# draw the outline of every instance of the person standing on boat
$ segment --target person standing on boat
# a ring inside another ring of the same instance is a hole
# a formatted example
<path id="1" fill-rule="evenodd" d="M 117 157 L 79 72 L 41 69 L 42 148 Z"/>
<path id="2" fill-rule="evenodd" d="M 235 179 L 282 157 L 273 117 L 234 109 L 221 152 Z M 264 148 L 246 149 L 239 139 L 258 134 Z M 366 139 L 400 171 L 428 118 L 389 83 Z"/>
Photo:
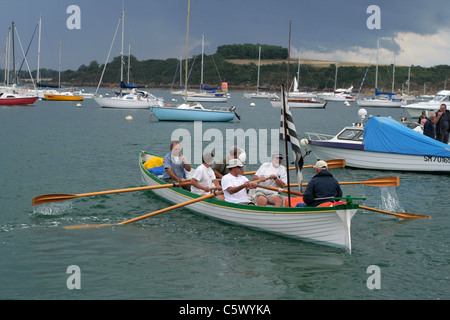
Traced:
<path id="1" fill-rule="evenodd" d="M 259 180 L 259 184 L 267 186 L 280 188 L 284 188 L 287 181 L 287 171 L 285 167 L 281 163 L 283 159 L 283 155 L 278 152 L 274 152 L 271 157 L 271 161 L 266 163 L 262 164 L 253 177 L 253 181 Z M 273 191 L 260 188 L 257 188 L 254 196 L 256 205 L 262 206 L 266 206 L 268 203 L 278 207 L 282 206 L 283 202 L 282 198 L 279 196 L 277 191 Z"/>
<path id="2" fill-rule="evenodd" d="M 303 200 L 306 205 L 310 207 L 315 207 L 323 203 L 328 202 L 334 202 L 333 197 L 342 197 L 342 191 L 339 183 L 328 170 L 328 164 L 324 161 L 320 160 L 316 162 L 314 167 L 316 174 L 309 182 L 307 186 L 303 195 Z"/>
<path id="3" fill-rule="evenodd" d="M 440 109 L 437 113 L 436 118 L 436 140 L 440 141 L 446 144 L 448 144 L 449 139 L 450 125 L 450 114 L 448 110 L 446 108 L 446 104 L 441 104 Z"/>
<path id="4" fill-rule="evenodd" d="M 436 137 L 436 131 L 435 120 L 436 118 L 435 113 L 431 113 L 429 117 L 430 118 L 427 118 L 425 123 L 424 126 L 423 134 L 433 139 L 437 138 Z"/>
<path id="5" fill-rule="evenodd" d="M 247 190 L 252 188 L 256 188 L 257 184 L 256 182 L 250 182 L 243 174 L 243 170 L 244 164 L 238 159 L 231 159 L 227 167 L 230 172 L 223 176 L 221 183 L 222 183 L 222 189 L 224 193 L 225 201 L 234 203 L 249 204 L 253 204 L 249 199 L 247 195 Z"/>
<path id="6" fill-rule="evenodd" d="M 163 161 L 164 167 L 163 180 L 170 183 L 178 183 L 182 182 L 187 181 L 184 177 L 185 171 L 191 172 L 191 167 L 185 158 L 180 152 L 182 147 L 179 141 L 173 141 L 170 146 L 170 153 L 166 154 Z M 184 189 L 190 190 L 190 186 L 185 186 Z"/>
<path id="7" fill-rule="evenodd" d="M 236 146 L 232 146 L 230 150 L 228 155 L 222 159 L 220 163 L 216 163 L 213 168 L 213 170 L 217 178 L 220 179 L 225 175 L 229 173 L 228 165 L 231 159 L 240 159 L 244 164 L 245 160 L 245 152 L 240 148 Z"/>
<path id="8" fill-rule="evenodd" d="M 202 157 L 202 164 L 196 168 L 192 176 L 191 181 L 191 191 L 198 194 L 205 195 L 211 192 L 211 190 L 215 187 L 216 190 L 222 190 L 219 182 L 216 178 L 214 172 L 211 167 L 214 161 L 214 153 L 205 153 Z M 223 200 L 223 195 L 221 199 L 219 195 L 219 200 Z"/>

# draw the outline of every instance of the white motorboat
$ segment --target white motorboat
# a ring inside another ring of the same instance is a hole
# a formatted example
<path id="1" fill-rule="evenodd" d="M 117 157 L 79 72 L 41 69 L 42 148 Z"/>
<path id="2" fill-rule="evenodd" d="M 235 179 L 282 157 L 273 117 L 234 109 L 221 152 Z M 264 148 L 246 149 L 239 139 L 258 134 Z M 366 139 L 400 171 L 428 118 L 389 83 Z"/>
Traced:
<path id="1" fill-rule="evenodd" d="M 431 112 L 435 112 L 439 110 L 441 104 L 446 104 L 448 109 L 450 109 L 450 90 L 443 90 L 438 92 L 434 98 L 428 101 L 425 101 L 413 104 L 405 105 L 401 107 L 406 109 L 409 113 L 412 118 L 419 118 L 422 112 L 422 111 L 426 111 L 428 115 Z"/>
<path id="2" fill-rule="evenodd" d="M 366 124 L 359 123 L 350 127 L 346 127 L 334 136 L 312 133 L 308 133 L 308 139 L 302 139 L 302 145 L 308 145 L 316 158 L 325 160 L 338 159 L 345 159 L 347 167 L 382 170 L 409 171 L 450 173 L 450 146 L 445 144 L 413 130 L 391 118 L 383 117 L 370 117 Z"/>

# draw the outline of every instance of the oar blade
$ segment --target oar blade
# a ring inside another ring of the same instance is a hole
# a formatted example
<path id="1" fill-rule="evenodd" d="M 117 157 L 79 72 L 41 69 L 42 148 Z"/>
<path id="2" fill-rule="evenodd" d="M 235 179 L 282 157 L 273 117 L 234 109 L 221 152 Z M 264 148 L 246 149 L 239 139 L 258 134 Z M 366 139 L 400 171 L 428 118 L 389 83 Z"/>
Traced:
<path id="1" fill-rule="evenodd" d="M 388 187 L 399 186 L 400 184 L 400 178 L 398 177 L 381 177 L 383 178 L 378 178 L 366 180 L 367 181 L 362 181 L 362 184 L 370 186 L 384 187 Z"/>
<path id="2" fill-rule="evenodd" d="M 328 168 L 341 168 L 345 167 L 346 161 L 345 159 L 331 159 L 333 160 L 328 160 L 326 161 L 328 166 Z"/>
<path id="3" fill-rule="evenodd" d="M 42 195 L 34 197 L 32 200 L 32 206 L 39 205 L 47 203 L 62 201 L 69 200 L 77 197 L 77 195 L 71 194 L 45 194 L 47 195 Z"/>
<path id="4" fill-rule="evenodd" d="M 383 213 L 395 216 L 399 218 L 400 219 L 431 219 L 431 216 L 427 215 L 418 214 L 406 213 L 396 213 L 382 210 L 365 206 L 361 205 L 358 206 L 362 209 L 363 209 L 371 211 Z"/>

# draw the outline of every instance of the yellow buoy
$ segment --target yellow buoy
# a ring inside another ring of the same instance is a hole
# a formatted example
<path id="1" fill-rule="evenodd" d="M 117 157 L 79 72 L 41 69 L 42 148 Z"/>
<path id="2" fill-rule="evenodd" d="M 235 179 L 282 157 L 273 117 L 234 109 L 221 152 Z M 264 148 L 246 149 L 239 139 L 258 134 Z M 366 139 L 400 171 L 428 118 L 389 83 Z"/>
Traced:
<path id="1" fill-rule="evenodd" d="M 133 117 L 131 115 L 127 115 L 125 119 L 128 121 L 134 120 L 133 119 Z"/>

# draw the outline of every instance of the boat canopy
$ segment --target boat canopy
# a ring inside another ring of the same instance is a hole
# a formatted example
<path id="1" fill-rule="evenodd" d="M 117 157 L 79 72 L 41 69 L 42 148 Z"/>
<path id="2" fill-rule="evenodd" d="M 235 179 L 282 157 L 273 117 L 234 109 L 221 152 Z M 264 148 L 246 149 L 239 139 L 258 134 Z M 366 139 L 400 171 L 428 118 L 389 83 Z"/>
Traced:
<path id="1" fill-rule="evenodd" d="M 365 151 L 406 154 L 415 155 L 443 157 L 450 157 L 450 146 L 415 131 L 405 126 L 391 118 L 385 117 L 374 117 L 369 118 L 365 126 L 363 141 Z"/>
<path id="2" fill-rule="evenodd" d="M 121 88 L 131 88 L 129 89 L 136 88 L 144 88 L 144 86 L 140 86 L 129 84 L 131 83 L 125 84 L 125 82 L 123 81 L 121 81 Z"/>
<path id="3" fill-rule="evenodd" d="M 204 86 L 202 83 L 201 85 L 201 89 L 204 90 L 217 90 L 220 88 L 216 87 L 210 87 Z"/>
<path id="4" fill-rule="evenodd" d="M 391 100 L 393 98 L 391 97 L 395 94 L 394 93 L 388 92 L 380 92 L 376 87 L 375 90 L 375 95 L 388 95 Z"/>

